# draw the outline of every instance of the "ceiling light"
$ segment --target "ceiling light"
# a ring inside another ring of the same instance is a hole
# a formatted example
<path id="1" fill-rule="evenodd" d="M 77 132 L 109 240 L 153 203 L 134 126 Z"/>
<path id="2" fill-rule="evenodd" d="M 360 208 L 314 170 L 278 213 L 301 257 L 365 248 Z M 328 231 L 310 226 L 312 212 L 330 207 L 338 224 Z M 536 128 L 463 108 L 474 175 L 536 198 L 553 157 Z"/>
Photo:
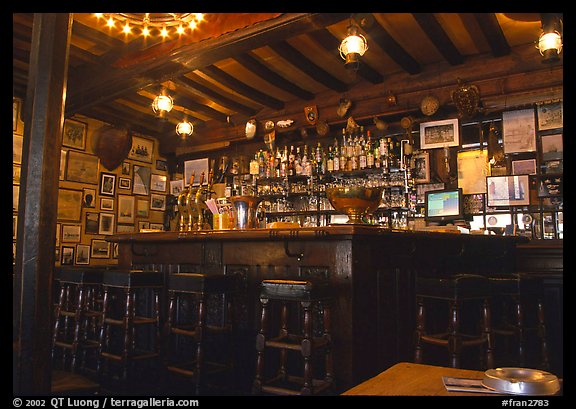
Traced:
<path id="1" fill-rule="evenodd" d="M 156 115 L 160 118 L 164 118 L 167 112 L 170 112 L 173 107 L 173 101 L 171 97 L 163 93 L 163 94 L 157 96 L 154 100 L 152 104 L 152 108 Z"/>
<path id="2" fill-rule="evenodd" d="M 536 48 L 538 48 L 543 58 L 543 63 L 552 63 L 559 60 L 559 55 L 562 50 L 562 38 L 561 34 L 562 28 L 562 20 L 558 15 L 552 14 L 542 14 L 542 33 L 539 38 Z"/>
<path id="3" fill-rule="evenodd" d="M 345 61 L 345 65 L 347 68 L 358 69 L 359 63 L 359 57 L 363 56 L 368 48 L 367 42 L 365 37 L 358 33 L 358 27 L 352 20 L 351 23 L 348 27 L 348 35 L 342 42 L 339 47 L 340 55 Z"/>
<path id="4" fill-rule="evenodd" d="M 163 38 L 168 38 L 172 35 L 176 35 L 181 36 L 193 31 L 201 22 L 205 20 L 203 13 L 93 13 L 98 20 L 103 19 L 110 30 L 119 29 L 119 32 L 125 35 L 134 34 L 145 36 L 157 35 Z"/>
<path id="5" fill-rule="evenodd" d="M 183 121 L 177 124 L 176 127 L 176 134 L 184 138 L 192 134 L 193 132 L 193 125 L 189 122 L 187 120 L 183 120 Z"/>

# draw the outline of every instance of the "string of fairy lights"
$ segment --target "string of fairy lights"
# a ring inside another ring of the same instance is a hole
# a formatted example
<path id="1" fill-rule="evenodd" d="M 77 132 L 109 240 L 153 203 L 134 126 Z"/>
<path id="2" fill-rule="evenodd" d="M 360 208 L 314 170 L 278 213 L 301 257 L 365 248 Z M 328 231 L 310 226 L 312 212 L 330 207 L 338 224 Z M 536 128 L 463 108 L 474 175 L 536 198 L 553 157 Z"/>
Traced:
<path id="1" fill-rule="evenodd" d="M 99 21 L 103 21 L 106 26 L 111 30 L 117 30 L 127 36 L 132 35 L 147 37 L 159 36 L 165 39 L 169 38 L 174 35 L 181 36 L 188 34 L 197 28 L 199 24 L 205 21 L 204 13 L 94 13 L 94 15 Z"/>

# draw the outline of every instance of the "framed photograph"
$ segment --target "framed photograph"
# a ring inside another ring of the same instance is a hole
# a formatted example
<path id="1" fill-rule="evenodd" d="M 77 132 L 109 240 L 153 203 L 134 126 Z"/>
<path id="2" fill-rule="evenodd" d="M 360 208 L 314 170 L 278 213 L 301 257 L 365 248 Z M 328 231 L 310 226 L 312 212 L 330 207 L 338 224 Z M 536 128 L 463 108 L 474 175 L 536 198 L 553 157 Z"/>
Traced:
<path id="1" fill-rule="evenodd" d="M 152 191 L 166 192 L 167 182 L 167 175 L 151 174 L 151 178 L 150 189 Z"/>
<path id="2" fill-rule="evenodd" d="M 58 223 L 56 224 L 55 241 L 56 246 L 59 246 L 60 244 L 61 229 L 61 225 L 62 224 Z"/>
<path id="3" fill-rule="evenodd" d="M 13 185 L 13 211 L 18 211 L 19 194 L 20 190 L 20 186 L 18 185 Z"/>
<path id="4" fill-rule="evenodd" d="M 184 183 L 183 179 L 179 179 L 181 180 L 170 181 L 170 194 L 177 196 L 184 190 Z"/>
<path id="5" fill-rule="evenodd" d="M 502 133 L 504 153 L 517 152 L 532 152 L 536 151 L 536 138 L 534 109 L 524 109 L 522 110 L 508 111 L 502 113 Z"/>
<path id="6" fill-rule="evenodd" d="M 98 234 L 105 235 L 112 235 L 114 232 L 114 225 L 115 215 L 112 213 L 101 213 L 100 215 L 99 226 Z"/>
<path id="7" fill-rule="evenodd" d="M 459 138 L 459 125 L 458 118 L 438 121 L 420 123 L 420 149 L 426 149 L 441 148 L 455 146 L 459 146 L 460 143 Z"/>
<path id="8" fill-rule="evenodd" d="M 150 226 L 149 226 L 151 230 L 158 230 L 163 231 L 164 229 L 164 227 L 162 223 L 150 223 Z"/>
<path id="9" fill-rule="evenodd" d="M 541 135 L 542 155 L 542 160 L 545 161 L 555 160 L 559 160 L 563 159 L 563 134 L 553 134 L 549 135 Z"/>
<path id="10" fill-rule="evenodd" d="M 424 151 L 424 152 L 415 153 L 412 157 L 414 161 L 414 172 L 413 176 L 416 183 L 426 183 L 430 182 L 430 171 L 429 152 Z"/>
<path id="11" fill-rule="evenodd" d="M 98 177 L 99 159 L 97 156 L 72 150 L 69 150 L 67 154 L 66 169 L 66 180 L 90 184 L 98 184 Z"/>
<path id="12" fill-rule="evenodd" d="M 105 211 L 113 211 L 114 209 L 114 199 L 112 198 L 100 198 L 100 210 Z"/>
<path id="13" fill-rule="evenodd" d="M 20 135 L 13 134 L 13 163 L 17 164 L 21 164 L 22 159 L 23 141 L 23 137 L 24 136 Z"/>
<path id="14" fill-rule="evenodd" d="M 140 232 L 146 229 L 149 229 L 150 227 L 150 222 L 146 221 L 139 221 L 138 224 L 138 231 Z"/>
<path id="15" fill-rule="evenodd" d="M 110 244 L 108 241 L 100 239 L 91 239 L 91 258 L 110 258 Z"/>
<path id="16" fill-rule="evenodd" d="M 420 184 L 416 186 L 417 196 L 417 203 L 422 204 L 424 204 L 425 200 L 425 194 L 427 191 L 436 190 L 444 190 L 445 188 L 445 184 L 443 183 L 429 183 L 427 184 Z"/>
<path id="17" fill-rule="evenodd" d="M 136 216 L 141 218 L 145 218 L 149 217 L 149 201 L 147 200 L 138 199 L 136 203 Z"/>
<path id="18" fill-rule="evenodd" d="M 150 185 L 151 171 L 150 167 L 145 166 L 133 165 L 133 188 L 132 193 L 138 195 L 150 195 Z"/>
<path id="19" fill-rule="evenodd" d="M 194 180 L 192 183 L 193 186 L 199 185 L 200 178 L 202 173 L 204 173 L 204 184 L 208 183 L 207 182 L 207 178 L 209 170 L 208 158 L 200 158 L 202 159 L 188 160 L 184 162 L 184 185 L 187 186 L 190 184 L 190 179 L 193 173 L 194 175 Z"/>
<path id="20" fill-rule="evenodd" d="M 82 206 L 86 208 L 95 208 L 96 198 L 96 190 L 91 188 L 83 188 L 83 193 Z"/>
<path id="21" fill-rule="evenodd" d="M 113 197 L 115 193 L 116 178 L 115 174 L 104 172 L 100 172 L 100 189 L 99 191 L 100 195 Z"/>
<path id="22" fill-rule="evenodd" d="M 80 190 L 76 190 L 60 188 L 58 191 L 58 208 L 57 217 L 59 220 L 80 221 L 82 202 L 83 192 Z"/>
<path id="23" fill-rule="evenodd" d="M 538 192 L 538 197 L 552 197 L 563 196 L 563 176 L 559 175 L 551 175 L 549 176 L 542 176 L 539 181 Z"/>
<path id="24" fill-rule="evenodd" d="M 20 184 L 21 168 L 21 167 L 17 165 L 13 165 L 13 184 Z"/>
<path id="25" fill-rule="evenodd" d="M 20 113 L 20 106 L 21 102 L 17 99 L 13 99 L 13 132 L 16 132 L 18 128 L 18 124 Z"/>
<path id="26" fill-rule="evenodd" d="M 75 247 L 69 246 L 62 246 L 61 249 L 61 265 L 73 265 L 74 263 L 74 259 Z"/>
<path id="27" fill-rule="evenodd" d="M 126 225 L 118 224 L 116 227 L 116 232 L 119 233 L 133 233 L 135 228 L 134 225 Z"/>
<path id="28" fill-rule="evenodd" d="M 86 123 L 71 119 L 65 119 L 63 130 L 62 141 L 62 145 L 65 146 L 77 149 L 84 150 L 86 143 L 87 125 Z"/>
<path id="29" fill-rule="evenodd" d="M 538 126 L 538 130 L 542 131 L 543 130 L 555 129 L 563 127 L 563 102 L 559 101 L 559 102 L 550 103 L 537 105 Z"/>
<path id="30" fill-rule="evenodd" d="M 131 164 L 128 162 L 123 162 L 122 165 L 121 171 L 122 175 L 130 175 Z"/>
<path id="31" fill-rule="evenodd" d="M 65 178 L 66 169 L 66 165 L 67 151 L 65 150 L 61 150 L 60 163 L 60 169 L 59 180 L 64 180 Z"/>
<path id="32" fill-rule="evenodd" d="M 80 242 L 81 234 L 81 225 L 62 224 L 62 232 L 61 236 L 62 242 L 73 242 L 77 243 Z"/>
<path id="33" fill-rule="evenodd" d="M 152 159 L 154 147 L 154 140 L 132 135 L 132 145 L 130 150 L 127 158 L 149 163 L 152 163 Z"/>
<path id="34" fill-rule="evenodd" d="M 118 195 L 118 223 L 123 223 L 127 224 L 134 223 L 134 213 L 135 197 L 127 195 Z"/>
<path id="35" fill-rule="evenodd" d="M 13 240 L 16 240 L 17 238 L 17 215 L 14 215 L 13 213 Z"/>
<path id="36" fill-rule="evenodd" d="M 509 206 L 522 206 L 530 204 L 529 181 L 529 175 L 506 175 L 504 176 L 490 176 L 486 177 L 487 190 L 486 191 L 486 205 L 490 207 Z"/>
<path id="37" fill-rule="evenodd" d="M 551 160 L 553 161 L 548 161 L 543 163 L 542 169 L 542 173 L 547 174 L 562 174 L 563 172 L 563 160 Z"/>
<path id="38" fill-rule="evenodd" d="M 85 234 L 98 234 L 99 230 L 99 213 L 95 212 L 86 212 L 85 215 Z"/>
<path id="39" fill-rule="evenodd" d="M 151 194 L 150 201 L 150 209 L 153 210 L 165 210 L 165 208 L 166 196 L 164 195 L 155 194 Z"/>
<path id="40" fill-rule="evenodd" d="M 90 262 L 90 256 L 91 250 L 90 245 L 82 244 L 77 244 L 76 247 L 76 251 L 75 264 L 80 265 L 88 265 Z"/>
<path id="41" fill-rule="evenodd" d="M 471 194 L 486 193 L 486 176 L 490 176 L 490 165 L 488 161 L 488 153 L 487 149 L 477 150 L 463 151 L 457 153 L 457 163 L 458 187 L 462 188 L 462 193 L 466 195 Z"/>
<path id="42" fill-rule="evenodd" d="M 528 159 L 524 160 L 518 160 L 512 161 L 512 175 L 521 175 L 523 174 L 532 175 L 537 173 L 536 159 Z"/>
<path id="43" fill-rule="evenodd" d="M 169 170 L 167 168 L 167 162 L 164 160 L 157 159 L 156 162 L 156 169 L 158 170 L 165 171 Z"/>
<path id="44" fill-rule="evenodd" d="M 120 177 L 118 183 L 118 187 L 119 189 L 130 190 L 131 188 L 131 179 L 122 177 Z"/>

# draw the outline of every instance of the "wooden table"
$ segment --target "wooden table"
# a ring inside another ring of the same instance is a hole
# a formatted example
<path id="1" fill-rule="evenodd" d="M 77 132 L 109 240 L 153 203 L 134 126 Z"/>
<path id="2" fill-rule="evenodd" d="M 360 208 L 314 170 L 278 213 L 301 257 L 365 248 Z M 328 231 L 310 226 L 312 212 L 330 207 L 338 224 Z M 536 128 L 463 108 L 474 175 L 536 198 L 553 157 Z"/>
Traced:
<path id="1" fill-rule="evenodd" d="M 448 392 L 442 382 L 442 376 L 483 379 L 484 371 L 451 368 L 403 362 L 393 366 L 376 376 L 346 391 L 341 395 L 358 396 L 493 396 L 495 394 L 467 392 Z"/>

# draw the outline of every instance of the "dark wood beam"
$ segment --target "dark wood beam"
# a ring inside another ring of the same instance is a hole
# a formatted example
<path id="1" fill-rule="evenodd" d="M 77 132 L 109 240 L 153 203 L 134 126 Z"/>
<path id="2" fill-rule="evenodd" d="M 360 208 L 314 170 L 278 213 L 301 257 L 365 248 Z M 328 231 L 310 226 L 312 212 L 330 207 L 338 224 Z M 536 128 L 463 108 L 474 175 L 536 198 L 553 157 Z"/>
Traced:
<path id="1" fill-rule="evenodd" d="M 192 100 L 191 98 L 185 95 L 181 92 L 169 91 L 174 101 L 174 105 L 180 106 L 190 111 L 197 112 L 206 116 L 214 120 L 225 123 L 227 122 L 227 115 L 215 109 Z"/>
<path id="2" fill-rule="evenodd" d="M 150 114 L 134 110 L 134 113 L 142 116 L 142 123 L 147 122 L 151 124 L 162 123 L 160 119 L 155 117 L 152 113 L 152 109 L 151 107 L 152 101 L 148 98 L 139 94 L 133 94 L 133 95 L 122 98 L 122 100 L 128 101 L 140 106 L 150 109 Z M 175 123 L 179 122 L 183 119 L 182 114 L 178 112 L 173 109 L 173 110 L 166 114 L 166 119 L 172 119 Z M 205 121 L 191 114 L 187 115 L 189 121 L 195 126 L 199 126 L 204 125 Z"/>
<path id="3" fill-rule="evenodd" d="M 453 43 L 436 18 L 433 13 L 412 13 L 417 22 L 432 42 L 436 48 L 451 65 L 458 65 L 464 63 L 464 58 Z"/>
<path id="4" fill-rule="evenodd" d="M 492 50 L 492 54 L 496 57 L 504 56 L 509 54 L 511 50 L 510 46 L 507 41 L 495 14 L 493 13 L 474 13 L 474 16 L 487 41 Z"/>
<path id="5" fill-rule="evenodd" d="M 271 84 L 291 94 L 300 99 L 309 100 L 313 99 L 314 95 L 313 93 L 303 89 L 297 85 L 278 74 L 259 61 L 252 53 L 248 52 L 234 57 L 234 60 L 244 67 Z"/>

